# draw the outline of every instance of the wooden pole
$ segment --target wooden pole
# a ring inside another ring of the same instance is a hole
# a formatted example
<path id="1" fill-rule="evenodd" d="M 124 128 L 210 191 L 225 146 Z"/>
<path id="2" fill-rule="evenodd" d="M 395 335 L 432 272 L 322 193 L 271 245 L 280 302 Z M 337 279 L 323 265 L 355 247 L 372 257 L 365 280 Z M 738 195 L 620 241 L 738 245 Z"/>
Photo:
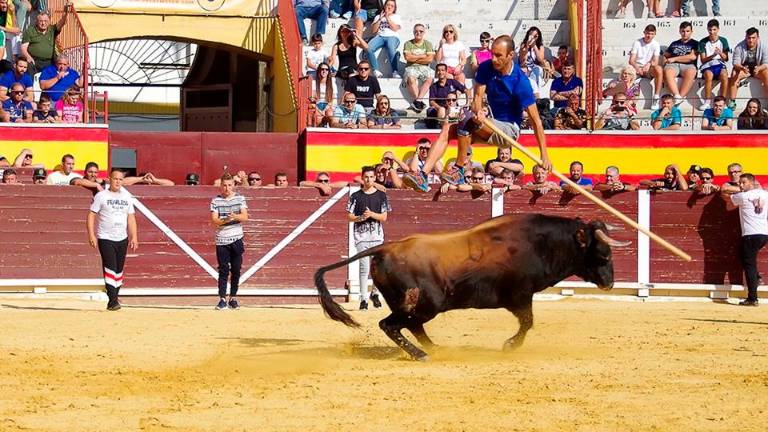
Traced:
<path id="1" fill-rule="evenodd" d="M 636 222 L 617 210 L 589 191 L 583 188 L 553 168 L 551 173 L 570 186 L 575 189 L 581 194 L 599 206 L 618 218 L 627 225 L 643 233 L 663 247 L 684 260 L 690 262 L 691 256 L 664 239 Z M 489 119 L 485 119 L 485 125 L 520 151 L 535 162 L 541 166 L 542 162 L 540 158 L 528 150 L 493 124 Z"/>

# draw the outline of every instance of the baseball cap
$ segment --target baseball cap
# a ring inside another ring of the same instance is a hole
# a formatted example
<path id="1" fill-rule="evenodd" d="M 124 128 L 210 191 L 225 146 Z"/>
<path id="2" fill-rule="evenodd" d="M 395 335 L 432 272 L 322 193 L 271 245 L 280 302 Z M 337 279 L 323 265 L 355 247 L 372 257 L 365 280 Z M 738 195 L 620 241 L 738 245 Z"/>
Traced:
<path id="1" fill-rule="evenodd" d="M 47 174 L 46 175 L 46 170 L 43 168 L 35 168 L 33 172 L 33 179 L 38 178 L 46 178 Z"/>
<path id="2" fill-rule="evenodd" d="M 195 173 L 188 173 L 186 177 L 186 184 L 189 185 L 199 185 L 200 182 L 199 175 Z"/>
<path id="3" fill-rule="evenodd" d="M 702 169 L 700 165 L 694 164 L 695 165 L 691 165 L 688 171 L 689 172 L 701 173 L 701 172 Z"/>

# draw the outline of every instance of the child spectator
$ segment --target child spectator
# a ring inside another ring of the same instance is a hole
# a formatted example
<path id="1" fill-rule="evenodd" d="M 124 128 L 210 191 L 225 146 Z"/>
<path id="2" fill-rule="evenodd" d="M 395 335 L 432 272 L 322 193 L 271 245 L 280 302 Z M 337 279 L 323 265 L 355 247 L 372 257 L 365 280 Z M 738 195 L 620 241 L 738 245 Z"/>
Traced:
<path id="1" fill-rule="evenodd" d="M 635 69 L 631 66 L 625 66 L 621 72 L 619 78 L 612 80 L 605 89 L 602 94 L 604 98 L 621 93 L 625 95 L 627 101 L 627 107 L 635 116 L 637 113 L 636 103 L 634 99 L 640 94 L 639 80 L 636 79 L 636 74 Z"/>
<path id="2" fill-rule="evenodd" d="M 306 70 L 305 75 L 315 78 L 317 69 L 321 63 L 327 63 L 328 59 L 328 55 L 322 46 L 323 42 L 322 34 L 316 32 L 311 38 L 311 48 L 306 53 Z"/>
<path id="3" fill-rule="evenodd" d="M 42 95 L 38 104 L 38 109 L 33 112 L 33 123 L 55 123 L 60 121 L 59 115 L 55 109 L 51 110 L 51 101 L 49 97 Z"/>
<path id="4" fill-rule="evenodd" d="M 711 130 L 715 131 L 722 130 L 733 130 L 733 113 L 730 108 L 726 107 L 725 97 L 721 96 L 717 96 L 714 100 L 712 108 L 708 108 L 704 112 L 702 120 L 702 130 Z"/>
<path id="5" fill-rule="evenodd" d="M 748 102 L 745 108 L 739 116 L 737 125 L 739 130 L 754 130 L 758 129 L 761 130 L 768 129 L 768 113 L 764 110 L 762 108 L 760 100 L 756 98 L 752 98 Z"/>
<path id="6" fill-rule="evenodd" d="M 670 94 L 666 94 L 661 97 L 661 107 L 651 114 L 651 123 L 654 130 L 680 130 L 682 123 L 682 112 L 674 105 L 674 97 Z"/>
<path id="7" fill-rule="evenodd" d="M 343 23 L 340 27 L 337 33 L 337 41 L 332 48 L 331 54 L 328 62 L 332 67 L 338 58 L 337 76 L 342 79 L 346 80 L 355 74 L 357 69 L 358 48 L 368 50 L 368 45 L 363 39 L 360 33 Z"/>
<path id="8" fill-rule="evenodd" d="M 465 84 L 465 75 L 463 69 L 467 60 L 467 53 L 465 45 L 459 39 L 458 31 L 452 24 L 448 24 L 443 29 L 442 37 L 435 59 L 437 62 L 447 64 L 447 77 L 455 80 L 462 84 Z"/>
<path id="9" fill-rule="evenodd" d="M 384 47 L 392 70 L 392 78 L 400 79 L 401 77 L 398 72 L 399 55 L 398 48 L 400 41 L 397 32 L 402 28 L 402 18 L 396 13 L 397 7 L 395 0 L 386 0 L 383 11 L 375 17 L 371 30 L 376 36 L 370 40 L 367 52 L 368 56 L 374 75 L 378 78 L 383 76 L 380 70 L 376 53 Z"/>
<path id="10" fill-rule="evenodd" d="M 61 120 L 65 123 L 82 123 L 83 121 L 84 106 L 80 98 L 80 92 L 77 87 L 72 86 L 67 90 L 62 98 L 57 101 L 55 107 L 57 112 L 61 114 Z"/>
<path id="11" fill-rule="evenodd" d="M 660 47 L 659 43 L 655 41 L 656 29 L 655 25 L 649 24 L 644 28 L 644 36 L 634 42 L 630 52 L 629 65 L 635 68 L 638 77 L 650 79 L 654 84 L 654 90 L 651 109 L 655 110 L 659 108 L 659 94 L 661 90 L 663 82 L 663 72 L 659 63 Z"/>
<path id="12" fill-rule="evenodd" d="M 518 61 L 523 70 L 528 77 L 536 99 L 540 98 L 540 87 L 542 86 L 543 72 L 543 66 L 546 61 L 541 32 L 538 27 L 532 26 L 527 31 L 520 47 Z"/>
<path id="13" fill-rule="evenodd" d="M 705 81 L 703 102 L 699 108 L 702 112 L 710 108 L 709 102 L 712 97 L 712 82 L 715 77 L 720 81 L 720 88 L 719 95 L 723 96 L 727 87 L 728 76 L 725 62 L 728 61 L 730 49 L 727 39 L 719 36 L 719 21 L 716 19 L 712 19 L 707 22 L 708 37 L 701 39 L 699 43 L 698 51 L 701 63 L 700 70 Z"/>
<path id="14" fill-rule="evenodd" d="M 399 129 L 401 127 L 397 113 L 392 110 L 389 98 L 385 95 L 380 95 L 377 100 L 376 107 L 367 117 L 367 127 L 370 129 Z"/>
<path id="15" fill-rule="evenodd" d="M 487 60 L 490 60 L 492 56 L 492 53 L 490 49 L 490 45 L 493 40 L 488 32 L 481 32 L 479 40 L 480 44 L 480 48 L 473 50 L 470 59 L 470 66 L 473 73 L 475 73 L 481 63 Z"/>

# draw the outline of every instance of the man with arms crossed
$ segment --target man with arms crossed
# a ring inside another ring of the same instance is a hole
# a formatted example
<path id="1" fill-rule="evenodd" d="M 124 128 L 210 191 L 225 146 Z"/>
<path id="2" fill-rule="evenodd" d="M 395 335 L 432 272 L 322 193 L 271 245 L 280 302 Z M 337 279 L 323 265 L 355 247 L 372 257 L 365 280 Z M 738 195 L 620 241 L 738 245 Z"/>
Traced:
<path id="1" fill-rule="evenodd" d="M 215 238 L 216 246 L 216 253 L 218 264 L 218 292 L 220 299 L 216 307 L 217 310 L 222 310 L 227 308 L 238 309 L 239 305 L 236 296 L 238 289 L 244 250 L 242 222 L 248 220 L 247 204 L 245 198 L 234 191 L 235 183 L 232 174 L 225 173 L 221 176 L 220 194 L 213 199 L 210 206 L 212 223 L 217 229 Z M 228 303 L 226 297 L 227 283 L 230 278 L 230 295 Z"/>
<path id="2" fill-rule="evenodd" d="M 492 120 L 493 124 L 514 139 L 518 137 L 524 110 L 527 114 L 530 124 L 534 131 L 544 168 L 549 171 L 552 166 L 547 153 L 544 131 L 530 83 L 520 68 L 514 64 L 514 43 L 511 37 L 504 35 L 496 38 L 491 48 L 492 54 L 491 62 L 483 62 L 479 67 L 475 77 L 474 97 L 471 104 L 472 118 L 454 125 L 444 124 L 438 138 L 432 147 L 421 172 L 406 174 L 403 178 L 404 183 L 417 191 L 428 192 L 429 188 L 427 175 L 445 152 L 449 139 L 458 138 L 458 153 L 454 167 L 444 172 L 442 178 L 453 185 L 464 184 L 464 167 L 467 161 L 468 149 L 472 142 L 482 142 L 481 138 L 472 134 L 483 125 L 486 115 L 483 110 L 482 101 L 486 95 L 493 116 Z M 494 133 L 488 140 L 494 144 L 505 147 L 510 146 Z"/>
<path id="3" fill-rule="evenodd" d="M 109 188 L 101 191 L 95 195 L 86 222 L 90 246 L 98 249 L 101 256 L 106 291 L 109 299 L 106 310 L 115 311 L 121 308 L 118 298 L 119 290 L 123 283 L 123 270 L 128 246 L 133 252 L 138 249 L 137 227 L 133 202 L 133 198 L 129 192 L 122 188 L 124 173 L 118 169 L 113 168 L 110 174 Z M 94 229 L 97 221 L 98 229 Z"/>

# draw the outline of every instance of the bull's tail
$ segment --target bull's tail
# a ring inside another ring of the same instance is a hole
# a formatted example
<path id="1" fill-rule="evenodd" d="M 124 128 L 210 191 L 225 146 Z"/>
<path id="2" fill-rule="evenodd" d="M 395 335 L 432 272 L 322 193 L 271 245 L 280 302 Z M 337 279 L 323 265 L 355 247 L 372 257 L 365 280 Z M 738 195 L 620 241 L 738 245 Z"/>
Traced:
<path id="1" fill-rule="evenodd" d="M 350 327 L 359 327 L 360 325 L 339 305 L 334 301 L 328 289 L 324 280 L 324 274 L 329 271 L 339 268 L 362 258 L 376 254 L 380 250 L 383 244 L 374 248 L 368 249 L 349 258 L 333 264 L 320 268 L 316 271 L 314 279 L 316 287 L 318 291 L 318 296 L 321 306 L 328 317 L 334 320 L 339 321 Z"/>

